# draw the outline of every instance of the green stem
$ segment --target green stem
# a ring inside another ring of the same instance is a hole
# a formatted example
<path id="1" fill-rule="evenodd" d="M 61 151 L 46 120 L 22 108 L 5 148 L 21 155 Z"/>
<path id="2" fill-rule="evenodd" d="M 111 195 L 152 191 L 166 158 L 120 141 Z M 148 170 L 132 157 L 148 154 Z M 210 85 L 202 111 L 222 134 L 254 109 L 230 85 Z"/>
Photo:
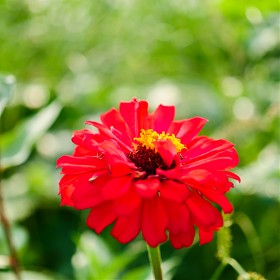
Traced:
<path id="1" fill-rule="evenodd" d="M 240 275 L 244 275 L 248 273 L 243 269 L 243 268 L 235 259 L 231 258 L 227 258 L 226 260 L 227 264 L 228 264 L 233 268 L 234 268 L 236 272 Z"/>
<path id="2" fill-rule="evenodd" d="M 211 278 L 209 279 L 212 280 L 218 280 L 226 265 L 225 263 L 221 263 L 215 271 Z"/>
<path id="3" fill-rule="evenodd" d="M 155 248 L 150 247 L 147 243 L 147 248 L 149 257 L 150 265 L 152 269 L 154 276 L 155 280 L 163 280 L 162 272 L 161 267 L 161 259 L 160 246 L 159 246 Z"/>

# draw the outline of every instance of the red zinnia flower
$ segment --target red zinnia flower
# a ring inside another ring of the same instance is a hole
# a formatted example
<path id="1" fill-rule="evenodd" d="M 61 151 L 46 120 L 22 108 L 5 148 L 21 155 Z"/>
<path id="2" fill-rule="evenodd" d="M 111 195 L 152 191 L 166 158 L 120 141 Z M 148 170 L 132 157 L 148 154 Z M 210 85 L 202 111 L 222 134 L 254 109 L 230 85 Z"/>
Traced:
<path id="1" fill-rule="evenodd" d="M 68 205 L 80 210 L 90 208 L 90 213 L 87 219 L 87 225 L 99 234 L 107 226 L 114 223 L 111 233 L 119 242 L 124 243 L 128 242 L 135 238 L 141 231 L 144 239 L 151 247 L 155 247 L 169 238 L 172 245 L 176 248 L 187 247 L 192 244 L 195 233 L 195 226 L 199 229 L 200 245 L 211 241 L 214 233 L 224 224 L 221 214 L 211 203 L 219 204 L 225 213 L 232 213 L 233 207 L 224 194 L 229 191 L 233 184 L 229 179 L 241 180 L 237 175 L 229 171 L 238 164 L 238 157 L 233 144 L 225 140 L 215 140 L 205 136 L 196 136 L 208 120 L 198 117 L 177 121 L 173 120 L 175 112 L 174 106 L 166 106 L 160 105 L 152 114 L 148 114 L 148 102 L 134 99 L 130 102 L 121 102 L 119 110 L 113 109 L 101 115 L 101 123 L 90 121 L 85 123 L 97 128 L 98 132 L 85 129 L 79 131 L 75 131 L 72 140 L 76 147 L 72 156 L 62 156 L 57 162 L 57 166 L 61 168 L 63 176 L 59 183 L 62 205 Z"/>

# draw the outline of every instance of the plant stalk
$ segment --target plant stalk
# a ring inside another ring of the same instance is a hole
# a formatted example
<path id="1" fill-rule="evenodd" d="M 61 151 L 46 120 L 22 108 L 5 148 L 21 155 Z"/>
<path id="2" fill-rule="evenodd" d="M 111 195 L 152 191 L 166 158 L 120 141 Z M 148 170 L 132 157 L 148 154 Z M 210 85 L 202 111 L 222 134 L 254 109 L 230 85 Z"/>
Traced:
<path id="1" fill-rule="evenodd" d="M 161 259 L 160 246 L 158 246 L 155 248 L 150 247 L 147 243 L 147 247 L 149 258 L 151 269 L 152 269 L 155 280 L 163 280 L 161 265 Z"/>

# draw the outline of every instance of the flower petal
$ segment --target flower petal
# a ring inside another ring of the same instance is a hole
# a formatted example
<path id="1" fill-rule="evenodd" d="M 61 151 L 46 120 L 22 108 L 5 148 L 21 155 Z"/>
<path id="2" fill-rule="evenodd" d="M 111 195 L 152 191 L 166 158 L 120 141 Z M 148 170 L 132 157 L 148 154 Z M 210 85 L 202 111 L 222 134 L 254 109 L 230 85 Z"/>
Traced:
<path id="1" fill-rule="evenodd" d="M 68 179 L 65 175 L 61 180 L 60 184 L 60 188 L 59 193 L 61 197 L 61 205 L 63 206 L 67 206 L 74 207 L 74 204 L 72 200 L 72 196 L 74 189 L 74 187 L 72 183 L 76 180 L 76 178 L 68 180 Z M 65 180 L 69 181 L 66 183 L 66 182 L 62 184 Z M 73 178 L 72 175 L 71 178 Z"/>
<path id="2" fill-rule="evenodd" d="M 118 218 L 111 232 L 112 236 L 116 238 L 119 242 L 124 243 L 126 243 L 130 241 L 136 237 L 139 233 L 141 228 L 141 213 L 139 209 L 138 209 L 132 213 L 128 216 L 123 216 Z"/>
<path id="3" fill-rule="evenodd" d="M 136 169 L 135 165 L 133 163 L 129 162 L 117 161 L 111 160 L 109 167 L 108 165 L 109 171 L 111 176 L 114 177 L 124 176 L 132 173 L 133 172 L 132 168 L 135 169 Z"/>
<path id="4" fill-rule="evenodd" d="M 115 200 L 114 205 L 114 210 L 117 214 L 119 216 L 127 216 L 129 215 L 138 208 L 140 209 L 142 200 L 136 192 L 136 190 L 132 188 L 130 188 L 124 195 L 119 198 Z"/>
<path id="5" fill-rule="evenodd" d="M 102 191 L 102 193 L 105 199 L 115 199 L 121 196 L 125 193 L 127 192 L 131 185 L 131 177 L 129 176 L 121 176 L 123 177 L 119 177 L 111 178 L 108 182 L 104 187 Z"/>
<path id="6" fill-rule="evenodd" d="M 171 179 L 179 179 L 177 178 L 181 177 L 181 169 L 178 161 L 176 157 L 175 156 L 175 161 L 176 163 L 174 168 L 167 170 L 159 169 L 161 168 L 156 169 L 156 174 L 159 175 L 160 175 L 160 177 Z"/>
<path id="7" fill-rule="evenodd" d="M 159 197 L 155 197 L 154 199 L 148 199 L 144 201 L 142 213 L 142 234 L 145 241 L 147 242 L 149 246 L 154 247 L 158 246 L 161 243 L 167 240 L 166 230 L 168 219 L 165 210 Z"/>
<path id="8" fill-rule="evenodd" d="M 137 137 L 138 137 L 141 129 L 147 129 L 148 127 L 148 103 L 145 101 L 138 101 L 134 98 L 131 102 L 121 102 L 120 105 L 120 113 L 130 129 L 132 134 L 132 138 Z"/>
<path id="9" fill-rule="evenodd" d="M 106 176 L 99 177 L 93 180 L 89 180 L 91 179 L 90 173 L 85 176 L 81 176 L 75 181 L 74 185 L 75 189 L 73 192 L 72 198 L 74 205 L 75 208 L 80 210 L 90 208 L 95 206 L 103 202 L 104 198 L 102 194 L 102 189 L 103 187 L 107 182 L 109 178 L 110 177 Z"/>
<path id="10" fill-rule="evenodd" d="M 160 188 L 160 181 L 156 178 L 148 177 L 147 179 L 143 180 L 139 180 L 134 183 L 134 184 L 139 195 L 143 197 L 144 198 L 151 198 L 155 196 L 158 192 Z"/>
<path id="11" fill-rule="evenodd" d="M 173 201 L 178 203 L 182 203 L 187 197 L 191 195 L 191 192 L 186 185 L 172 180 L 163 180 L 161 183 L 160 194 L 164 199 Z"/>
<path id="12" fill-rule="evenodd" d="M 214 231 L 212 230 L 208 230 L 208 231 L 201 228 L 199 228 L 199 233 L 200 245 L 202 245 L 208 243 L 213 240 L 214 235 Z"/>
<path id="13" fill-rule="evenodd" d="M 218 191 L 217 191 L 214 189 L 205 188 L 204 190 L 201 190 L 201 192 L 206 198 L 215 203 L 221 206 L 222 209 L 225 214 L 231 213 L 233 211 L 233 207 L 231 203 L 229 201 L 223 194 Z"/>
<path id="14" fill-rule="evenodd" d="M 188 247 L 192 245 L 194 238 L 195 234 L 195 230 L 193 225 L 190 225 L 189 229 L 185 232 L 181 232 L 177 234 L 173 234 L 171 231 L 169 235 L 170 241 L 172 245 L 175 249 L 180 249 L 184 247 Z"/>
<path id="15" fill-rule="evenodd" d="M 105 112 L 107 113 L 102 114 L 100 118 L 101 118 L 102 123 L 108 127 L 115 135 L 114 130 L 119 131 L 118 136 L 122 138 L 122 141 L 126 143 L 128 145 L 130 145 L 132 140 L 131 133 L 131 132 L 127 124 L 124 120 L 120 113 L 120 112 L 115 109 L 110 109 L 112 110 Z"/>
<path id="16" fill-rule="evenodd" d="M 157 140 L 159 141 L 154 141 L 154 144 L 158 152 L 168 167 L 170 167 L 174 159 L 177 154 L 176 149 L 173 143 L 169 140 Z"/>
<path id="17" fill-rule="evenodd" d="M 222 139 L 216 140 L 210 138 L 205 136 L 198 136 L 189 143 L 188 148 L 188 149 L 185 154 L 186 158 L 187 158 L 188 162 L 198 160 L 201 158 L 210 157 L 214 154 L 216 154 L 223 150 L 227 150 L 233 147 L 235 145 L 230 142 Z"/>
<path id="18" fill-rule="evenodd" d="M 181 177 L 181 180 L 191 187 L 191 188 L 196 189 L 207 198 L 213 202 L 221 206 L 224 212 L 225 213 L 229 213 L 233 211 L 233 208 L 231 204 L 228 200 L 224 195 L 224 189 L 221 189 L 220 185 L 226 186 L 228 182 L 226 176 L 220 177 L 224 174 L 215 172 L 212 173 L 209 171 L 201 169 L 194 170 L 188 171 L 185 175 Z M 220 174 L 219 178 L 214 176 Z"/>
<path id="19" fill-rule="evenodd" d="M 181 142 L 186 145 L 198 134 L 208 120 L 204 118 L 200 117 L 196 117 L 192 118 L 180 121 L 174 121 L 171 125 L 168 131 L 170 134 L 174 134 L 177 138 L 181 139 Z"/>
<path id="20" fill-rule="evenodd" d="M 221 151 L 215 154 L 210 157 L 205 157 L 198 159 L 200 160 L 190 162 L 186 162 L 187 166 L 188 169 L 192 169 L 197 168 L 211 170 L 228 170 L 235 167 L 239 162 L 238 156 L 235 150 L 233 149 L 229 149 L 227 150 Z"/>
<path id="21" fill-rule="evenodd" d="M 206 230 L 213 229 L 211 230 L 216 230 L 220 228 L 223 224 L 223 220 L 221 215 L 219 211 L 213 206 L 208 202 L 199 196 L 199 195 L 195 193 L 192 197 L 187 200 L 187 205 L 190 210 L 193 222 L 196 225 L 200 228 L 200 227 Z"/>
<path id="22" fill-rule="evenodd" d="M 76 157 L 72 156 L 61 156 L 57 161 L 57 167 L 58 167 L 62 168 L 61 173 L 65 174 L 69 174 L 71 175 L 83 173 L 85 172 L 98 170 L 103 169 L 106 167 L 106 163 L 95 156 Z"/>
<path id="23" fill-rule="evenodd" d="M 153 115 L 153 128 L 156 132 L 160 134 L 161 133 L 164 131 L 166 132 L 169 128 L 174 118 L 175 114 L 175 107 L 173 106 L 169 106 L 159 105 L 157 109 L 155 111 Z"/>
<path id="24" fill-rule="evenodd" d="M 184 232 L 188 231 L 190 227 L 193 227 L 191 220 L 190 213 L 185 204 L 178 204 L 177 202 L 169 201 L 165 199 L 163 199 L 163 203 L 168 217 L 168 227 L 167 225 L 168 230 L 174 234 L 179 234 L 180 232 Z"/>
<path id="25" fill-rule="evenodd" d="M 87 219 L 87 226 L 93 229 L 99 234 L 106 227 L 115 221 L 117 217 L 116 213 L 113 210 L 113 202 L 105 202 L 93 208 L 92 209 Z"/>

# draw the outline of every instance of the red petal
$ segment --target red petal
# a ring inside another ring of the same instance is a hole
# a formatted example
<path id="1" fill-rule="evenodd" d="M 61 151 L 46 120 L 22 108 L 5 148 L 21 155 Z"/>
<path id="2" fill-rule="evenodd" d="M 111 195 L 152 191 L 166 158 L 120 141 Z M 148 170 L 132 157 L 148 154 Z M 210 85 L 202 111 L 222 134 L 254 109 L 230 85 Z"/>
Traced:
<path id="1" fill-rule="evenodd" d="M 157 109 L 155 111 L 153 117 L 154 120 L 153 129 L 160 134 L 161 133 L 164 131 L 166 132 L 169 128 L 174 118 L 175 112 L 175 107 L 173 106 L 169 106 L 159 105 Z"/>
<path id="2" fill-rule="evenodd" d="M 178 179 L 181 175 L 181 171 L 180 167 L 178 163 L 177 162 L 175 168 L 170 169 L 168 170 L 156 169 L 156 173 L 162 177 L 164 178 L 173 179 Z M 176 162 L 176 158 L 175 156 L 175 160 Z"/>
<path id="3" fill-rule="evenodd" d="M 118 145 L 118 151 L 121 147 L 124 152 L 129 152 L 131 149 L 130 145 L 128 145 L 121 139 L 123 138 L 116 137 L 111 130 L 110 130 L 105 126 L 104 125 L 97 122 L 91 121 L 86 121 L 85 124 L 91 125 L 97 128 L 98 129 L 101 136 L 112 141 L 113 139 Z"/>
<path id="4" fill-rule="evenodd" d="M 74 204 L 72 200 L 72 196 L 74 189 L 74 187 L 71 183 L 66 185 L 62 187 L 61 186 L 59 193 L 61 197 L 61 205 L 64 206 L 64 205 L 67 206 L 74 207 Z"/>
<path id="5" fill-rule="evenodd" d="M 117 214 L 117 215 L 126 216 L 131 214 L 135 209 L 140 208 L 141 208 L 141 204 L 142 200 L 136 192 L 136 190 L 131 188 L 130 188 L 127 193 L 126 193 L 122 196 L 120 198 L 116 199 L 114 204 L 114 208 Z"/>
<path id="6" fill-rule="evenodd" d="M 119 242 L 124 243 L 126 243 L 132 240 L 139 234 L 141 227 L 141 213 L 138 208 L 137 210 L 132 213 L 128 216 L 118 218 L 111 232 L 112 236 L 116 238 Z"/>
<path id="7" fill-rule="evenodd" d="M 214 154 L 216 154 L 223 150 L 227 150 L 233 147 L 235 145 L 225 140 L 219 139 L 221 140 L 215 140 L 205 136 L 200 136 L 193 139 L 193 140 L 188 146 L 188 150 L 186 151 L 185 156 L 187 158 L 188 162 L 196 160 L 198 160 L 203 157 L 203 158 L 210 157 Z"/>
<path id="8" fill-rule="evenodd" d="M 155 196 L 158 192 L 160 188 L 160 181 L 156 178 L 148 177 L 147 179 L 143 180 L 139 180 L 136 182 L 134 184 L 136 188 L 138 194 L 142 196 L 144 198 L 151 198 Z"/>
<path id="9" fill-rule="evenodd" d="M 195 117 L 190 119 L 179 121 L 174 121 L 171 125 L 168 131 L 171 134 L 175 134 L 176 137 L 180 139 L 183 144 L 187 145 L 200 131 L 208 120 L 204 118 L 199 117 Z"/>
<path id="10" fill-rule="evenodd" d="M 128 145 L 130 145 L 132 140 L 131 133 L 131 132 L 128 126 L 119 112 L 115 109 L 111 109 L 111 110 L 101 115 L 101 120 L 104 125 L 106 125 L 114 134 L 113 128 L 121 133 L 119 133 L 119 134 L 124 142 Z"/>
<path id="11" fill-rule="evenodd" d="M 70 175 L 83 173 L 85 172 L 98 170 L 103 169 L 106 167 L 106 163 L 100 159 L 94 156 L 88 157 L 90 156 L 84 157 L 80 157 L 66 156 L 67 155 L 60 157 L 57 161 L 57 167 L 62 168 L 62 173 L 65 174 L 72 174 Z"/>
<path id="12" fill-rule="evenodd" d="M 112 161 L 111 163 L 110 161 L 109 172 L 110 170 L 110 175 L 114 177 L 124 176 L 132 173 L 132 168 L 136 168 L 134 164 L 129 162 L 122 162 Z"/>
<path id="13" fill-rule="evenodd" d="M 113 199 L 117 198 L 121 196 L 129 190 L 131 183 L 131 177 L 129 176 L 124 176 L 122 177 L 116 177 L 109 180 L 109 181 L 104 187 L 102 191 L 102 193 L 105 199 Z"/>
<path id="14" fill-rule="evenodd" d="M 113 211 L 113 203 L 111 202 L 105 202 L 93 208 L 92 209 L 87 219 L 87 226 L 93 229 L 99 234 L 103 229 L 109 225 L 114 222 L 114 221 L 117 217 L 115 211 Z"/>
<path id="15" fill-rule="evenodd" d="M 74 193 L 73 191 L 72 199 L 76 208 L 82 210 L 80 209 L 85 209 L 93 207 L 103 202 L 104 198 L 102 194 L 102 190 L 103 186 L 108 182 L 109 177 L 105 176 L 100 177 L 90 182 L 90 177 L 88 173 L 87 176 L 80 176 L 74 184 L 75 188 Z"/>
<path id="16" fill-rule="evenodd" d="M 195 193 L 192 197 L 187 200 L 187 205 L 190 210 L 193 222 L 197 226 L 207 230 L 213 229 L 217 230 L 216 229 L 220 228 L 223 224 L 223 220 L 221 215 L 219 211 L 213 206 L 208 202 L 199 196 L 199 195 Z"/>
<path id="17" fill-rule="evenodd" d="M 219 205 L 222 207 L 223 211 L 225 214 L 230 213 L 233 211 L 233 207 L 232 205 L 226 197 L 221 193 L 220 192 L 213 189 L 209 189 L 207 188 L 203 190 L 201 190 L 201 192 L 206 198 Z"/>
<path id="18" fill-rule="evenodd" d="M 165 207 L 168 218 L 168 230 L 174 234 L 178 234 L 181 232 L 185 232 L 189 230 L 189 227 L 193 227 L 191 220 L 190 214 L 185 204 L 180 204 L 163 199 L 164 207 Z"/>
<path id="19" fill-rule="evenodd" d="M 161 243 L 167 241 L 166 229 L 168 220 L 166 215 L 165 210 L 159 197 L 155 197 L 154 199 L 145 200 L 143 207 L 142 218 L 142 234 L 144 239 L 148 244 L 149 246 L 154 247 L 158 246 Z"/>
<path id="20" fill-rule="evenodd" d="M 192 245 L 194 238 L 195 234 L 195 230 L 193 225 L 190 225 L 190 226 L 186 232 L 181 232 L 177 234 L 170 233 L 169 235 L 170 241 L 172 245 L 175 249 L 180 249 L 184 247 L 188 247 Z"/>
<path id="21" fill-rule="evenodd" d="M 194 189 L 194 188 L 198 190 L 210 200 L 215 203 L 219 204 L 222 208 L 225 213 L 229 213 L 233 211 L 233 208 L 231 204 L 228 200 L 224 195 L 223 188 L 222 191 L 220 185 L 226 185 L 227 179 L 222 172 L 218 172 L 220 173 L 214 172 L 212 173 L 206 170 L 200 169 L 195 170 L 185 171 L 187 175 L 181 176 L 181 180 Z M 219 177 L 215 177 L 215 175 L 220 175 Z"/>
<path id="22" fill-rule="evenodd" d="M 165 198 L 166 200 L 170 200 L 174 201 L 178 203 L 182 203 L 187 197 L 191 195 L 191 192 L 185 184 L 178 183 L 172 180 L 163 180 L 161 184 L 160 193 L 161 197 Z"/>
<path id="23" fill-rule="evenodd" d="M 213 240 L 214 235 L 214 231 L 212 230 L 207 231 L 200 228 L 199 229 L 199 233 L 200 245 L 202 245 L 208 243 Z"/>
<path id="24" fill-rule="evenodd" d="M 241 180 L 240 177 L 236 174 L 232 172 L 226 171 L 224 171 L 224 173 L 227 177 L 237 180 L 240 184 Z"/>
<path id="25" fill-rule="evenodd" d="M 188 170 L 190 169 L 186 168 L 182 171 L 183 176 L 181 176 L 180 180 L 184 182 L 193 188 L 197 189 L 202 192 L 203 190 L 207 189 L 216 190 L 223 194 L 229 190 L 233 185 L 231 181 L 229 183 L 226 171 L 220 171 L 200 169 Z"/>
<path id="26" fill-rule="evenodd" d="M 139 102 L 135 99 L 134 99 L 130 102 L 121 102 L 120 105 L 120 113 L 130 129 L 132 133 L 132 138 L 140 136 L 139 135 L 139 133 L 142 128 L 147 130 L 148 126 L 148 103 L 145 101 L 139 101 Z"/>
<path id="27" fill-rule="evenodd" d="M 173 143 L 169 140 L 157 140 L 159 141 L 155 141 L 154 144 L 158 152 L 168 167 L 170 167 L 174 159 L 177 154 L 176 149 Z"/>

